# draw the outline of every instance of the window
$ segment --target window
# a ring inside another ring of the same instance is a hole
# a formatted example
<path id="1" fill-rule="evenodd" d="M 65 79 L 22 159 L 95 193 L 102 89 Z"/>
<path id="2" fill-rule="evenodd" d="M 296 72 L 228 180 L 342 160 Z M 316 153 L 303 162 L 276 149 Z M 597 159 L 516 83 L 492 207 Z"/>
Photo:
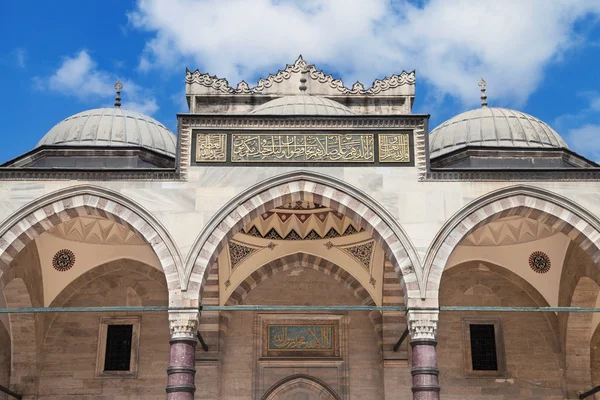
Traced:
<path id="1" fill-rule="evenodd" d="M 501 319 L 497 318 L 483 318 L 469 317 L 463 319 L 463 332 L 465 355 L 465 370 L 467 377 L 502 377 L 506 373 Z"/>
<path id="2" fill-rule="evenodd" d="M 137 374 L 137 361 L 139 337 L 139 317 L 127 317 L 125 318 L 102 318 L 100 322 L 100 328 L 98 344 L 98 352 L 96 370 L 96 377 L 135 378 Z"/>
<path id="3" fill-rule="evenodd" d="M 496 349 L 495 338 L 494 325 L 490 324 L 470 324 L 470 338 L 471 346 L 472 370 L 490 371 L 497 371 L 498 369 Z"/>
<path id="4" fill-rule="evenodd" d="M 104 370 L 105 371 L 128 371 L 130 368 L 131 352 L 133 325 L 109 325 L 107 328 Z"/>

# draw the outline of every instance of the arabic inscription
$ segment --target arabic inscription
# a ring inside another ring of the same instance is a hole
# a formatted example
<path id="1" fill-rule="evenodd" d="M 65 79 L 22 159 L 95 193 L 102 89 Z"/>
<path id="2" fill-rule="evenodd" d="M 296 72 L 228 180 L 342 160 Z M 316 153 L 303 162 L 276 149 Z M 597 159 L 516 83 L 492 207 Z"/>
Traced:
<path id="1" fill-rule="evenodd" d="M 268 333 L 269 335 L 268 350 L 281 350 L 294 351 L 296 350 L 329 351 L 334 350 L 333 325 L 269 325 Z"/>
<path id="2" fill-rule="evenodd" d="M 370 134 L 274 134 L 255 134 L 251 135 L 245 134 L 234 134 L 232 142 L 232 162 L 374 162 L 374 135 Z"/>
<path id="3" fill-rule="evenodd" d="M 379 144 L 379 162 L 410 162 L 409 135 L 407 134 L 381 134 L 378 136 Z"/>
<path id="4" fill-rule="evenodd" d="M 226 148 L 227 138 L 225 134 L 198 134 L 196 138 L 196 162 L 226 162 Z"/>

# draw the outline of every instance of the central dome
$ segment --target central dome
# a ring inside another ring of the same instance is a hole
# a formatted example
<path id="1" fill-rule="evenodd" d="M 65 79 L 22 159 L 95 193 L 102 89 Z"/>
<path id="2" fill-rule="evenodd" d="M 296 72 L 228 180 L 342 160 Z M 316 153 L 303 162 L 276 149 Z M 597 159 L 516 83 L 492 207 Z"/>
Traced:
<path id="1" fill-rule="evenodd" d="M 485 106 L 458 115 L 446 121 L 432 131 L 429 138 L 430 156 L 434 158 L 468 146 L 483 147 L 541 148 L 569 148 L 565 142 L 556 131 L 542 121 L 530 115 L 518 111 L 502 108 L 493 108 Z"/>
<path id="2" fill-rule="evenodd" d="M 146 115 L 132 111 L 115 107 L 116 108 L 102 108 L 85 111 L 74 115 L 62 121 L 53 127 L 39 142 L 36 147 L 47 146 L 56 146 L 125 147 L 143 147 L 174 158 L 176 151 L 176 137 L 163 125 L 154 119 Z"/>
<path id="3" fill-rule="evenodd" d="M 353 115 L 353 112 L 347 107 L 335 101 L 326 98 L 308 95 L 291 95 L 272 100 L 259 106 L 250 112 L 250 114 L 259 115 L 349 115 Z"/>

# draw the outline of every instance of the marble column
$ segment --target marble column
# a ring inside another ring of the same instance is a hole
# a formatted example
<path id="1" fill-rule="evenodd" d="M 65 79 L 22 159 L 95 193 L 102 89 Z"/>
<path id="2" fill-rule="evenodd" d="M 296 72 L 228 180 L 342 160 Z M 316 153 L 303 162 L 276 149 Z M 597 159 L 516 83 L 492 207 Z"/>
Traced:
<path id="1" fill-rule="evenodd" d="M 411 337 L 411 344 L 412 365 L 411 369 L 413 400 L 440 400 L 440 389 L 438 377 L 439 371 L 437 364 L 436 342 L 435 337 L 437 328 L 438 312 L 429 310 L 425 311 L 411 310 L 408 314 L 408 319 Z"/>
<path id="2" fill-rule="evenodd" d="M 167 370 L 168 376 L 168 383 L 166 388 L 167 396 L 167 400 L 193 400 L 195 391 L 195 350 L 197 342 L 197 336 L 198 313 L 188 313 L 179 312 L 169 314 L 169 321 L 171 334 L 170 345 L 170 365 Z"/>

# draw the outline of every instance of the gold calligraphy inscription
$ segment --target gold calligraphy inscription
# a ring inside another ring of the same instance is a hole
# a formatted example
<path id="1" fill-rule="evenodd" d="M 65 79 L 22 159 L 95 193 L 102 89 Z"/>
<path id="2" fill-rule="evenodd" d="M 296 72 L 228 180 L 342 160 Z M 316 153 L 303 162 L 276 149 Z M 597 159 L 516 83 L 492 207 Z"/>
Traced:
<path id="1" fill-rule="evenodd" d="M 254 134 L 234 134 L 232 138 L 232 162 L 374 162 L 374 135 L 369 134 Z"/>
<path id="2" fill-rule="evenodd" d="M 410 162 L 410 155 L 409 134 L 381 134 L 378 136 L 379 144 L 379 162 Z"/>
<path id="3" fill-rule="evenodd" d="M 225 134 L 198 134 L 196 137 L 196 162 L 226 162 L 226 153 L 227 149 L 226 146 L 227 138 Z"/>

